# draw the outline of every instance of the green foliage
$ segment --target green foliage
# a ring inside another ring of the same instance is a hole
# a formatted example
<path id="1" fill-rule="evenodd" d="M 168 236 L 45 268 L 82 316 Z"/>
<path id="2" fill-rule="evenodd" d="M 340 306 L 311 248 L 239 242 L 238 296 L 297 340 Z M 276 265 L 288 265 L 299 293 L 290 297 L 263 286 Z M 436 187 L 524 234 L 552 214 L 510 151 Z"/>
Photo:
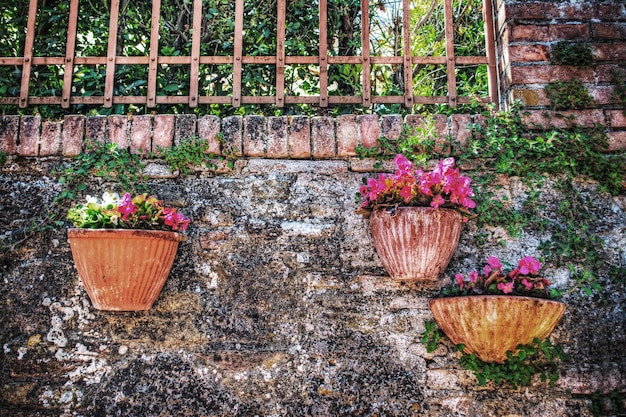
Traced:
<path id="1" fill-rule="evenodd" d="M 590 45 L 584 42 L 575 42 L 561 41 L 552 47 L 551 54 L 551 63 L 557 65 L 567 65 L 579 67 L 588 67 L 593 65 L 593 57 Z"/>
<path id="2" fill-rule="evenodd" d="M 1 151 L 0 152 L 0 165 L 4 165 L 6 163 L 7 159 L 7 154 Z"/>
<path id="3" fill-rule="evenodd" d="M 105 143 L 89 141 L 86 144 L 86 151 L 76 156 L 74 160 L 60 171 L 59 182 L 65 185 L 67 192 L 73 194 L 74 190 L 81 191 L 87 187 L 85 182 L 93 176 L 118 183 L 123 190 L 135 194 L 140 194 L 147 191 L 147 187 L 143 173 L 144 164 L 140 159 L 138 155 L 130 153 L 127 149 L 119 149 L 115 143 Z M 72 194 L 67 196 L 73 198 Z"/>
<path id="4" fill-rule="evenodd" d="M 589 409 L 594 417 L 621 416 L 626 416 L 626 404 L 625 400 L 626 396 L 625 393 L 617 390 L 612 391 L 607 393 L 601 392 L 595 392 L 589 395 L 583 394 L 575 394 L 573 398 L 578 398 L 589 399 L 591 402 Z"/>
<path id="5" fill-rule="evenodd" d="M 518 346 L 516 352 L 507 352 L 507 359 L 502 363 L 490 363 L 484 362 L 477 358 L 475 353 L 469 354 L 464 353 L 460 361 L 463 366 L 474 373 L 481 387 L 491 381 L 496 385 L 501 385 L 505 382 L 510 383 L 515 389 L 519 386 L 529 386 L 533 376 L 538 374 L 542 381 L 548 381 L 552 387 L 559 378 L 558 363 L 568 360 L 568 357 L 560 346 L 552 344 L 548 339 L 541 341 L 535 338 L 531 344 Z M 464 345 L 457 345 L 456 350 L 463 352 Z"/>
<path id="6" fill-rule="evenodd" d="M 615 69 L 611 71 L 611 81 L 615 87 L 613 93 L 613 97 L 622 108 L 626 115 L 626 71 Z"/>
<path id="7" fill-rule="evenodd" d="M 576 80 L 565 82 L 552 82 L 547 85 L 545 89 L 547 96 L 551 103 L 551 110 L 577 109 L 583 109 L 593 107 L 595 103 L 594 99 L 590 96 L 588 91 L 581 81 Z"/>
<path id="8" fill-rule="evenodd" d="M 421 333 L 421 343 L 426 346 L 427 353 L 433 353 L 442 339 L 445 335 L 437 326 L 435 322 L 431 321 L 424 322 L 425 327 L 425 331 Z"/>
<path id="9" fill-rule="evenodd" d="M 191 171 L 192 167 L 204 165 L 212 169 L 218 169 L 214 161 L 228 158 L 228 167 L 233 168 L 233 157 L 227 154 L 226 156 L 218 155 L 208 152 L 209 146 L 209 142 L 205 139 L 201 139 L 193 137 L 182 141 L 178 146 L 167 148 L 159 148 L 158 157 L 162 159 L 169 165 L 170 171 L 177 171 L 184 175 L 188 175 Z M 218 140 L 223 143 L 222 135 L 218 135 Z"/>

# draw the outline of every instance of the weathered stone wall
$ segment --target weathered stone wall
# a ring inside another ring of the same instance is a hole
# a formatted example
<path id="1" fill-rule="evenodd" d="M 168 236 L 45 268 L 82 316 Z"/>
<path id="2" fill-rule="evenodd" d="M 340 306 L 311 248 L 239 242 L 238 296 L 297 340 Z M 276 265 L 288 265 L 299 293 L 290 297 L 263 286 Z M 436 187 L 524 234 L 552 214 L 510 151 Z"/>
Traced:
<path id="1" fill-rule="evenodd" d="M 2 149 L 15 148 L 0 172 L 0 233 L 4 240 L 36 218 L 61 188 L 48 173 L 68 156 L 81 151 L 83 136 L 114 142 L 135 150 L 171 145 L 195 132 L 209 139 L 219 130 L 243 155 L 232 170 L 223 165 L 217 172 L 200 168 L 186 178 L 170 173 L 159 160 L 147 161 L 151 187 L 159 197 L 179 205 L 193 220 L 188 241 L 180 246 L 174 268 L 155 306 L 147 312 L 115 313 L 93 310 L 74 268 L 64 227 L 37 234 L 0 267 L 1 293 L 0 411 L 12 416 L 181 416 L 377 416 L 590 416 L 591 394 L 626 391 L 626 341 L 623 285 L 609 288 L 610 298 L 584 298 L 575 291 L 565 297 L 569 309 L 551 339 L 564 346 L 573 359 L 561 367 L 561 378 L 554 389 L 537 380 L 527 389 L 479 387 L 472 374 L 460 366 L 457 355 L 449 343 L 428 354 L 418 338 L 431 316 L 427 301 L 437 293 L 437 287 L 412 287 L 390 281 L 375 254 L 367 221 L 355 214 L 354 196 L 363 176 L 372 171 L 372 161 L 350 157 L 357 142 L 368 144 L 384 132 L 391 136 L 403 119 L 398 117 L 282 118 L 213 119 L 184 116 L 146 116 L 139 119 L 68 117 L 60 128 L 24 128 L 7 135 L 7 118 L 3 118 Z M 540 257 L 539 242 L 551 239 L 543 230 L 524 229 L 519 238 L 511 238 L 500 228 L 477 228 L 475 221 L 465 224 L 460 244 L 443 280 L 479 266 L 492 254 L 512 264 L 525 255 Z M 597 193 L 595 184 L 581 181 L 575 185 L 589 200 L 597 220 L 587 225 L 607 242 L 604 257 L 614 265 L 626 264 L 626 196 L 612 197 Z M 519 207 L 529 192 L 517 178 L 502 178 L 502 191 Z M 548 214 L 564 199 L 547 180 L 539 202 Z M 575 288 L 569 269 L 551 267 L 544 271 L 561 289 Z M 89 187 L 94 194 L 107 190 L 109 185 L 95 180 Z M 37 118 L 22 118 L 17 125 L 25 127 Z M 440 119 L 440 129 L 449 129 L 446 117 Z M 57 140 L 46 140 L 49 130 Z M 463 166 L 470 173 L 477 167 Z"/>

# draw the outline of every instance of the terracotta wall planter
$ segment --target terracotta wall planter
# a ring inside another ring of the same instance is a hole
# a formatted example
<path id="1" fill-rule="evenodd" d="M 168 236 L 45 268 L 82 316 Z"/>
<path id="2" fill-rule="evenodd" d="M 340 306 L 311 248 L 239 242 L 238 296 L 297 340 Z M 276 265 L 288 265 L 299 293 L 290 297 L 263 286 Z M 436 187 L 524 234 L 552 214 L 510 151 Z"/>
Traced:
<path id="1" fill-rule="evenodd" d="M 430 300 L 430 307 L 434 317 L 439 326 L 454 344 L 464 344 L 466 353 L 470 354 L 475 352 L 478 358 L 486 362 L 503 362 L 506 358 L 506 351 L 514 351 L 519 344 L 529 344 L 536 338 L 543 340 L 549 336 L 564 314 L 566 307 L 564 303 L 551 300 L 530 297 L 498 295 L 447 297 Z"/>
<path id="2" fill-rule="evenodd" d="M 451 209 L 436 209 L 428 207 L 398 207 L 393 213 L 383 209 L 375 210 L 370 217 L 371 230 L 375 248 L 385 268 L 392 278 L 403 281 L 434 281 L 444 271 L 449 263 L 458 244 L 462 227 L 462 217 L 460 213 Z"/>
<path id="3" fill-rule="evenodd" d="M 111 229 L 68 229 L 68 236 L 75 265 L 94 308 L 102 310 L 127 311 L 146 310 L 150 308 L 158 296 L 170 272 L 177 250 L 179 242 L 185 239 L 184 235 L 176 232 L 145 230 Z"/>

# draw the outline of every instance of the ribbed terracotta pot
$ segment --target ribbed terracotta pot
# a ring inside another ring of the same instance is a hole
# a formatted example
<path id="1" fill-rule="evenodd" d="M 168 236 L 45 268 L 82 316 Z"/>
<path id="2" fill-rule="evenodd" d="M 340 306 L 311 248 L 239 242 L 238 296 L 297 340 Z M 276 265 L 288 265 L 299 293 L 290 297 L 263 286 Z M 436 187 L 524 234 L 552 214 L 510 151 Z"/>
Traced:
<path id="1" fill-rule="evenodd" d="M 475 353 L 481 361 L 502 363 L 506 358 L 506 351 L 515 351 L 519 344 L 529 344 L 536 338 L 543 340 L 547 338 L 559 322 L 566 309 L 566 304 L 557 301 L 523 296 L 491 295 L 479 295 L 475 296 L 445 297 L 430 300 L 430 308 L 437 323 L 453 343 L 466 345 L 464 351 L 469 354 Z"/>
<path id="2" fill-rule="evenodd" d="M 118 229 L 68 229 L 68 237 L 75 265 L 94 308 L 102 310 L 119 311 L 133 311 L 149 309 L 158 296 L 170 272 L 177 250 L 179 242 L 185 239 L 184 235 L 176 232 L 148 230 Z"/>
<path id="3" fill-rule="evenodd" d="M 458 244 L 463 223 L 461 214 L 455 210 L 449 209 L 436 209 L 428 207 L 399 207 L 393 211 L 389 211 L 385 209 L 378 209 L 371 213 L 370 220 L 371 231 L 375 248 L 385 268 L 393 279 L 403 281 L 434 281 L 445 270 L 451 259 Z"/>

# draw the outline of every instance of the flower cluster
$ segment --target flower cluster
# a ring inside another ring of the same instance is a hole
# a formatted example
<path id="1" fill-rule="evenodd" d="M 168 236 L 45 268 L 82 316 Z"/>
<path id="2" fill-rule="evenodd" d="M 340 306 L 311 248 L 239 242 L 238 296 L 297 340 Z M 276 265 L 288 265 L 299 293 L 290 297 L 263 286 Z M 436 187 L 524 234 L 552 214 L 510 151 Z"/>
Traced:
<path id="1" fill-rule="evenodd" d="M 455 275 L 455 279 L 456 283 L 450 288 L 442 290 L 444 295 L 473 295 L 494 294 L 523 295 L 544 298 L 552 298 L 547 288 L 550 284 L 548 280 L 538 274 L 542 265 L 535 259 L 531 257 L 525 257 L 518 261 L 517 267 L 507 273 L 503 273 L 503 264 L 495 257 L 489 257 L 481 275 L 478 271 L 473 271 L 469 273 L 467 279 L 460 273 Z"/>
<path id="2" fill-rule="evenodd" d="M 67 218 L 78 228 L 89 228 L 93 229 L 104 228 L 142 229 L 176 231 L 182 231 L 186 230 L 190 222 L 178 209 L 164 206 L 164 202 L 155 197 L 144 194 L 133 197 L 127 192 L 121 199 L 118 194 L 105 192 L 101 199 L 87 195 L 87 203 L 78 205 L 72 208 L 68 212 Z"/>
<path id="3" fill-rule="evenodd" d="M 469 209 L 475 208 L 475 203 L 471 198 L 474 194 L 470 185 L 471 179 L 459 174 L 459 169 L 454 167 L 455 163 L 454 158 L 447 158 L 439 162 L 435 168 L 429 172 L 414 168 L 411 162 L 403 154 L 398 154 L 394 159 L 397 169 L 393 175 L 381 174 L 376 178 L 369 178 L 359 191 L 361 213 L 366 215 L 377 208 L 389 206 L 418 206 L 438 208 L 443 207 L 457 209 L 463 214 L 470 216 Z"/>

